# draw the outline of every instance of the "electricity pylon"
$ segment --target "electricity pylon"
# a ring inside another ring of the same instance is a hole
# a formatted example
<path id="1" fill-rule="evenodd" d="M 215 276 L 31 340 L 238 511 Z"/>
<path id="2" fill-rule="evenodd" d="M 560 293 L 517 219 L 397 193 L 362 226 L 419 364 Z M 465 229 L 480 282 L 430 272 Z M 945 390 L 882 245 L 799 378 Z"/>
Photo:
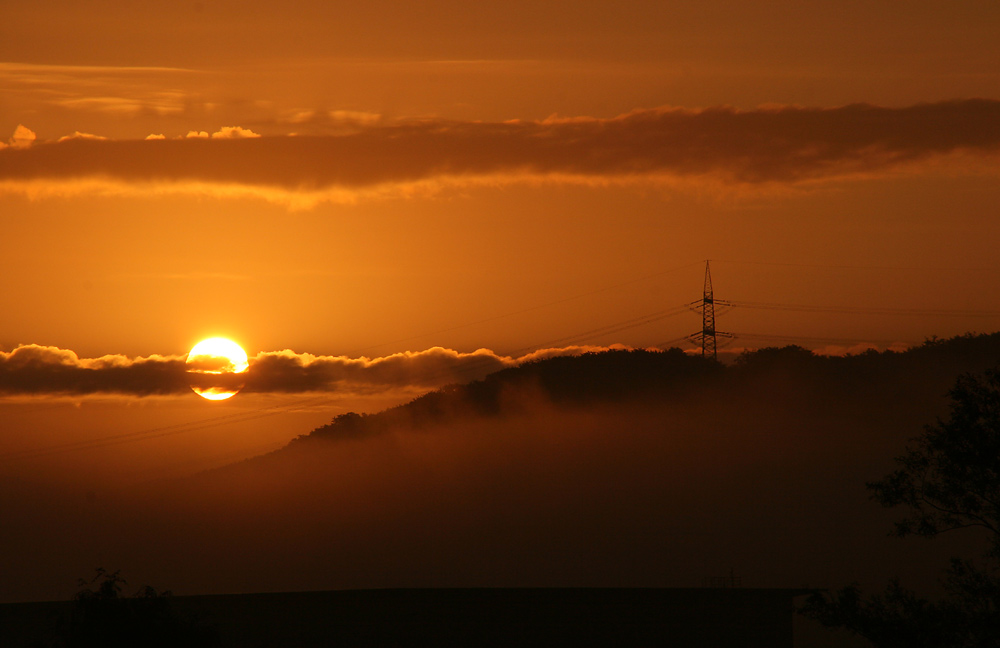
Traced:
<path id="1" fill-rule="evenodd" d="M 728 301 L 714 299 L 709 260 L 706 260 L 705 278 L 704 283 L 703 298 L 690 304 L 693 308 L 701 311 L 703 324 L 702 331 L 688 336 L 689 340 L 696 344 L 700 344 L 703 357 L 711 356 L 713 360 L 717 358 L 717 336 L 732 338 L 733 334 L 716 330 L 715 321 L 716 314 L 714 305 L 727 306 L 732 306 Z"/>

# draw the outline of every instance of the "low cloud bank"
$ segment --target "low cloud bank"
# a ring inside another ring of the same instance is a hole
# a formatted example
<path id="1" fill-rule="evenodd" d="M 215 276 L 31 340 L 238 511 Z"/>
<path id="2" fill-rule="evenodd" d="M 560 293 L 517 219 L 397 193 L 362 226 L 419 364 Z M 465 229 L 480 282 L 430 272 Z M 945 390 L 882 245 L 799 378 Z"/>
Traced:
<path id="1" fill-rule="evenodd" d="M 429 388 L 479 379 L 492 372 L 528 361 L 549 357 L 605 350 L 606 347 L 571 346 L 562 348 L 541 350 L 517 358 L 500 355 L 488 349 L 465 353 L 439 347 L 416 352 L 409 351 L 376 358 L 350 358 L 342 356 L 320 356 L 288 350 L 260 353 L 251 359 L 248 371 L 238 376 L 246 392 L 271 393 L 337 392 L 346 393 L 374 393 L 402 388 Z M 154 356 L 131 358 L 121 355 L 108 355 L 97 358 L 81 358 L 71 350 L 33 344 L 20 346 L 9 352 L 0 352 L 0 396 L 117 394 L 135 396 L 176 395 L 190 393 L 190 384 L 205 380 L 188 374 L 185 356 Z"/>
<path id="2" fill-rule="evenodd" d="M 0 352 L 0 395 L 63 394 L 81 395 L 86 394 L 114 393 L 142 396 L 175 394 L 190 390 L 185 375 L 185 356 L 150 356 L 131 359 L 122 355 L 108 355 L 93 359 L 81 358 L 73 351 L 56 347 L 30 344 L 19 346 L 10 352 Z"/>
<path id="3" fill-rule="evenodd" d="M 191 192 L 238 191 L 291 193 L 328 192 L 353 194 L 419 185 L 533 181 L 600 183 L 622 181 L 666 181 L 708 179 L 734 184 L 790 183 L 882 174 L 959 152 L 995 158 L 1000 149 L 1000 100 L 970 99 L 894 108 L 860 104 L 834 108 L 773 107 L 744 111 L 724 107 L 699 110 L 664 108 L 636 111 L 613 118 L 553 118 L 541 121 L 469 122 L 431 119 L 391 124 L 373 121 L 346 135 L 266 138 L 239 127 L 228 127 L 216 133 L 194 132 L 179 140 L 98 141 L 82 138 L 39 144 L 17 136 L 0 155 L 0 185 L 9 190 L 27 191 L 27 183 L 96 180 L 122 186 L 153 183 Z"/>

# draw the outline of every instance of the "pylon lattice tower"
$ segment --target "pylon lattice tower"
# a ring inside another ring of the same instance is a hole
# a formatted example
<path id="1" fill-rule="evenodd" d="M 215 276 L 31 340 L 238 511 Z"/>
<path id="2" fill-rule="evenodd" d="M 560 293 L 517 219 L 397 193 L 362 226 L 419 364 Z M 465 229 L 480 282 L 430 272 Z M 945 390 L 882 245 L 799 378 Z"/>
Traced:
<path id="1" fill-rule="evenodd" d="M 715 318 L 714 297 L 709 262 L 710 261 L 706 261 L 703 298 L 702 305 L 702 318 L 703 322 L 702 337 L 702 355 L 706 356 L 710 353 L 714 359 L 717 353 L 717 342 L 715 326 Z"/>
<path id="2" fill-rule="evenodd" d="M 716 300 L 714 296 L 710 267 L 710 261 L 706 260 L 703 299 L 690 303 L 694 310 L 701 310 L 703 326 L 701 331 L 688 337 L 692 342 L 701 345 L 702 354 L 704 358 L 710 355 L 713 359 L 717 359 L 717 337 L 724 337 L 731 338 L 734 334 L 717 331 L 715 322 L 716 314 L 715 308 L 716 304 L 723 306 L 732 306 L 728 301 Z"/>

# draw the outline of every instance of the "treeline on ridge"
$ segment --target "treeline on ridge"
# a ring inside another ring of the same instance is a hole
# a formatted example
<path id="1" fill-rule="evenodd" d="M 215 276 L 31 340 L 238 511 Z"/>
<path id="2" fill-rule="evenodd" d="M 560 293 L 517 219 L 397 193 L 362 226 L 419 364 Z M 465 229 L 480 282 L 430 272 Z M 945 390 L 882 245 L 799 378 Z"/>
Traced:
<path id="1" fill-rule="evenodd" d="M 346 413 L 292 442 L 353 438 L 401 427 L 419 428 L 472 416 L 496 417 L 515 414 L 540 398 L 560 408 L 647 400 L 683 402 L 699 399 L 733 402 L 766 400 L 777 406 L 793 406 L 800 400 L 823 403 L 836 410 L 846 399 L 889 400 L 903 392 L 930 400 L 942 400 L 959 374 L 982 371 L 1000 364 L 1000 333 L 963 335 L 947 339 L 933 338 L 906 351 L 871 351 L 845 356 L 822 356 L 798 346 L 772 347 L 745 352 L 728 365 L 674 348 L 666 350 L 617 350 L 543 359 L 496 372 L 481 380 L 437 389 L 397 407 L 370 414 Z"/>

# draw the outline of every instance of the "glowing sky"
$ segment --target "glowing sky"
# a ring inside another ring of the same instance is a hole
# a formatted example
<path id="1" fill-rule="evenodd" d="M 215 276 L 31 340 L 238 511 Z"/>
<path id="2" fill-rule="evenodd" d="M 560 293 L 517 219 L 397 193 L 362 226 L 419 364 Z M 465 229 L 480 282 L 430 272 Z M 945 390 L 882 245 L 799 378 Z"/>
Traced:
<path id="1" fill-rule="evenodd" d="M 186 351 L 201 338 L 220 334 L 237 340 L 260 364 L 257 394 L 334 390 L 334 411 L 375 406 L 358 395 L 398 400 L 426 388 L 502 366 L 539 349 L 584 345 L 660 345 L 698 330 L 697 315 L 670 310 L 700 297 L 704 259 L 712 258 L 717 297 L 737 301 L 862 309 L 859 313 L 736 308 L 719 319 L 719 329 L 750 334 L 731 343 L 737 349 L 784 340 L 835 352 L 999 328 L 1000 286 L 995 242 L 1000 241 L 1000 5 L 993 1 L 915 2 L 552 2 L 467 3 L 448 0 L 414 5 L 391 2 L 34 2 L 7 6 L 0 55 L 0 201 L 4 231 L 0 251 L 6 305 L 0 318 L 0 388 L 8 399 L 119 394 L 130 399 L 188 397 L 176 373 Z M 101 369 L 99 386 L 80 387 L 80 368 Z M 31 447 L 23 431 L 40 425 L 24 414 L 15 447 Z M 294 435 L 287 431 L 269 436 L 272 444 Z M 328 419 L 323 409 L 304 424 Z M 462 374 L 469 357 L 481 364 Z"/>

